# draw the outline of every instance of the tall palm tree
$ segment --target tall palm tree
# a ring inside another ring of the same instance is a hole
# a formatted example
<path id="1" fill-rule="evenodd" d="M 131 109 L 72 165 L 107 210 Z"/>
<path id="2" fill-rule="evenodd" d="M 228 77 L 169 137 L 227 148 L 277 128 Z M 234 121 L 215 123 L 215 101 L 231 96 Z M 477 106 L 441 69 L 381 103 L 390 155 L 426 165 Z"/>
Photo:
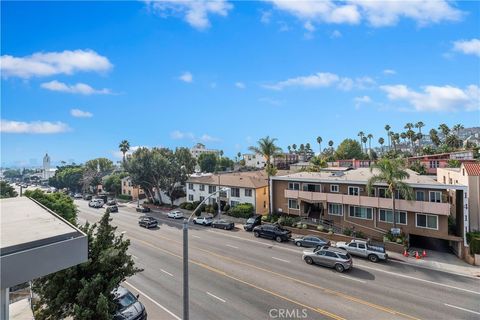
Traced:
<path id="1" fill-rule="evenodd" d="M 366 136 L 363 136 L 362 139 L 362 141 L 364 145 L 364 149 L 365 151 L 363 152 L 367 153 L 367 149 L 366 151 L 367 147 L 366 149 L 366 144 L 368 140 Z"/>
<path id="2" fill-rule="evenodd" d="M 422 121 L 420 121 L 415 124 L 415 128 L 419 129 L 418 130 L 419 136 L 418 140 L 419 142 L 418 146 L 420 150 L 421 148 L 421 141 L 423 137 L 422 132 L 422 127 L 426 126 L 425 125 Z"/>
<path id="3" fill-rule="evenodd" d="M 291 149 L 292 149 L 290 145 L 289 144 L 287 148 L 289 153 L 291 153 Z"/>
<path id="4" fill-rule="evenodd" d="M 429 135 L 431 140 L 433 144 L 437 147 L 439 146 L 441 142 L 438 136 L 438 131 L 432 128 L 429 132 Z"/>
<path id="5" fill-rule="evenodd" d="M 360 131 L 358 134 L 358 136 L 360 141 L 360 145 L 362 146 L 363 140 L 364 135 L 365 135 L 363 131 Z"/>
<path id="6" fill-rule="evenodd" d="M 267 174 L 268 180 L 269 190 L 268 195 L 268 206 L 269 214 L 273 213 L 272 212 L 271 208 L 270 189 L 270 179 L 272 174 L 273 176 L 276 172 L 276 168 L 271 164 L 271 161 L 274 157 L 282 152 L 282 149 L 274 143 L 278 140 L 275 138 L 271 138 L 269 136 L 260 139 L 257 143 L 257 146 L 250 146 L 249 150 L 264 157 L 266 161 L 265 169 Z M 296 145 L 294 145 L 294 146 L 296 150 Z"/>
<path id="7" fill-rule="evenodd" d="M 323 140 L 322 137 L 318 136 L 316 140 L 319 145 L 319 154 L 323 153 L 322 152 L 321 144 Z"/>
<path id="8" fill-rule="evenodd" d="M 367 137 L 369 141 L 369 151 L 371 151 L 371 140 L 373 137 L 373 135 L 372 134 L 368 134 Z"/>
<path id="9" fill-rule="evenodd" d="M 387 124 L 388 125 L 384 125 L 386 126 L 384 127 L 387 133 L 387 136 L 389 149 L 391 148 L 390 137 L 390 131 L 391 127 Z"/>
<path id="10" fill-rule="evenodd" d="M 333 147 L 334 143 L 333 140 L 329 140 L 328 143 L 329 147 Z"/>
<path id="11" fill-rule="evenodd" d="M 438 129 L 441 131 L 444 136 L 444 144 L 446 141 L 446 139 L 450 132 L 450 128 L 445 124 L 443 123 L 439 125 Z"/>
<path id="12" fill-rule="evenodd" d="M 126 140 L 122 140 L 120 144 L 119 143 L 119 148 L 123 155 L 123 162 L 125 165 L 126 158 L 126 154 L 130 149 L 130 143 Z"/>
<path id="13" fill-rule="evenodd" d="M 371 165 L 370 171 L 376 173 L 367 181 L 367 191 L 369 195 L 371 194 L 375 184 L 381 183 L 387 185 L 387 196 L 391 196 L 392 202 L 393 228 L 396 228 L 396 224 L 395 197 L 397 192 L 406 200 L 413 200 L 413 188 L 402 180 L 409 178 L 409 174 L 405 169 L 405 162 L 400 159 L 382 159 Z"/>
<path id="14" fill-rule="evenodd" d="M 296 144 L 293 144 L 292 147 L 294 153 L 296 154 L 297 146 Z"/>
<path id="15" fill-rule="evenodd" d="M 384 142 L 385 142 L 383 137 L 380 137 L 378 140 L 378 142 L 381 146 L 382 153 L 383 151 L 383 146 Z"/>
<path id="16" fill-rule="evenodd" d="M 401 132 L 400 135 L 401 140 L 402 138 L 404 145 L 406 142 L 407 134 L 405 132 Z"/>
<path id="17" fill-rule="evenodd" d="M 464 126 L 461 124 L 458 124 L 454 125 L 452 129 L 455 131 L 456 131 L 456 134 L 458 138 L 459 136 L 460 130 L 464 129 Z"/>

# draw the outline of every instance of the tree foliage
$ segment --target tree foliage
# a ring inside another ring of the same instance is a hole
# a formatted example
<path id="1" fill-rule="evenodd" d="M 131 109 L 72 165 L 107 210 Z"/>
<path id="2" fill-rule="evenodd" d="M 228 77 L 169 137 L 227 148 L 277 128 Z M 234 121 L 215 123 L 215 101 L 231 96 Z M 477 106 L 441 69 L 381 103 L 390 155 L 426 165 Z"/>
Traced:
<path id="1" fill-rule="evenodd" d="M 58 166 L 54 176 L 49 179 L 49 185 L 50 185 L 58 189 L 67 188 L 72 191 L 76 192 L 82 190 L 82 181 L 84 170 L 83 166 L 77 165 L 68 165 L 59 167 Z"/>
<path id="2" fill-rule="evenodd" d="M 17 195 L 17 193 L 13 187 L 7 182 L 2 180 L 1 182 L 0 180 L 0 198 L 7 198 L 16 197 Z"/>
<path id="3" fill-rule="evenodd" d="M 214 172 L 217 166 L 217 156 L 213 153 L 202 153 L 198 158 L 198 163 L 202 172 Z"/>
<path id="4" fill-rule="evenodd" d="M 365 158 L 365 154 L 362 152 L 362 148 L 359 142 L 355 140 L 351 139 L 344 139 L 337 148 L 335 155 L 336 159 L 361 159 Z"/>
<path id="5" fill-rule="evenodd" d="M 39 188 L 34 190 L 29 190 L 25 191 L 25 196 L 32 198 L 53 211 L 71 223 L 76 225 L 77 211 L 76 207 L 71 197 L 61 192 L 49 193 L 42 192 Z"/>
<path id="6" fill-rule="evenodd" d="M 85 169 L 90 170 L 100 171 L 100 173 L 105 174 L 110 172 L 113 171 L 114 167 L 113 162 L 110 160 L 106 158 L 98 158 L 87 161 L 85 164 Z"/>
<path id="7" fill-rule="evenodd" d="M 409 168 L 414 171 L 421 175 L 423 175 L 427 174 L 427 169 L 425 165 L 419 161 L 415 161 L 411 164 L 410 164 Z"/>
<path id="8" fill-rule="evenodd" d="M 15 179 L 20 178 L 22 177 L 22 173 L 20 169 L 8 169 L 4 171 L 3 170 L 3 174 L 4 178 L 9 179 Z"/>
<path id="9" fill-rule="evenodd" d="M 105 191 L 118 195 L 121 194 L 122 189 L 121 180 L 121 179 L 125 178 L 128 174 L 124 172 L 117 173 L 115 172 L 110 175 L 106 176 L 103 181 L 103 187 Z"/>

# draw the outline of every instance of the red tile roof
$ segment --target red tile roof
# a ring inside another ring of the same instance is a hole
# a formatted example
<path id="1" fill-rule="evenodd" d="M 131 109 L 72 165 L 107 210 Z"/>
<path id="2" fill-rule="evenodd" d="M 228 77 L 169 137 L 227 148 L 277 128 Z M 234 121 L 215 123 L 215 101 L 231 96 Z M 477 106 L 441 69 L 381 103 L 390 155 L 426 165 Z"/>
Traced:
<path id="1" fill-rule="evenodd" d="M 480 176 L 480 163 L 463 163 L 463 165 L 469 176 Z"/>

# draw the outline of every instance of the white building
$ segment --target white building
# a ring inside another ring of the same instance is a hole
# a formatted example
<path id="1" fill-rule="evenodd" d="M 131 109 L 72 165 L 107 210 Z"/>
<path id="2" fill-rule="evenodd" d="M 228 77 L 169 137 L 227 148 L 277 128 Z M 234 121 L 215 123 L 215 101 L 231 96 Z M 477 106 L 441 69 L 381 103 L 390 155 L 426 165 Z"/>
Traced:
<path id="1" fill-rule="evenodd" d="M 51 162 L 50 156 L 46 153 L 43 159 L 42 180 L 47 180 L 55 175 L 56 169 L 54 168 L 50 168 Z"/>
<path id="2" fill-rule="evenodd" d="M 208 153 L 212 153 L 218 156 L 220 152 L 219 150 L 213 149 L 207 149 L 204 144 L 200 143 L 197 143 L 196 145 L 189 149 L 192 155 L 195 159 L 198 159 L 201 154 Z"/>
<path id="3" fill-rule="evenodd" d="M 258 154 L 243 154 L 243 158 L 246 167 L 259 168 L 264 168 L 266 164 L 266 160 L 265 159 L 262 155 Z"/>

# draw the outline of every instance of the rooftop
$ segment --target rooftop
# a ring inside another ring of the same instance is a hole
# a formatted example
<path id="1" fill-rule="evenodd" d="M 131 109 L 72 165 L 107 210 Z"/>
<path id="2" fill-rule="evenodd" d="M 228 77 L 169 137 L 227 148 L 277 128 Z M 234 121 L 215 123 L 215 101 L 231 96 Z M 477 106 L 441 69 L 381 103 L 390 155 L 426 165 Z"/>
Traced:
<path id="1" fill-rule="evenodd" d="M 267 175 L 263 170 L 261 171 L 253 171 L 243 172 L 225 173 L 215 174 L 200 176 L 191 176 L 187 182 L 191 183 L 195 183 L 215 185 L 229 186 L 234 187 L 253 188 L 257 188 L 264 187 L 268 186 Z"/>
<path id="2" fill-rule="evenodd" d="M 463 163 L 463 165 L 469 176 L 480 176 L 480 163 Z"/>

